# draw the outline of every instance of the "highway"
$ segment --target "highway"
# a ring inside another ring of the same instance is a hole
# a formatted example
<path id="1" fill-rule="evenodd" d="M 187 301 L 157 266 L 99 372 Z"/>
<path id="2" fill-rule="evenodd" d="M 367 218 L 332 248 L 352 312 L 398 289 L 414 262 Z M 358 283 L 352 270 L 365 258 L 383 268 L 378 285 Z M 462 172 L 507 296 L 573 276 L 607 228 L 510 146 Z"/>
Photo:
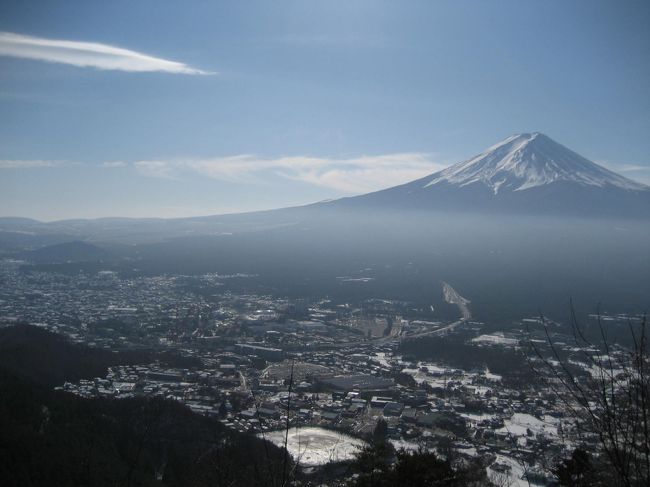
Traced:
<path id="1" fill-rule="evenodd" d="M 408 335 L 404 335 L 401 325 L 394 328 L 390 336 L 364 341 L 343 342 L 329 345 L 325 348 L 349 348 L 361 346 L 380 346 L 406 339 L 419 338 L 429 336 L 443 335 L 455 329 L 472 318 L 471 311 L 469 308 L 471 301 L 465 298 L 456 291 L 452 286 L 445 282 L 442 282 L 443 294 L 446 302 L 457 306 L 461 315 L 459 319 L 443 327 Z"/>

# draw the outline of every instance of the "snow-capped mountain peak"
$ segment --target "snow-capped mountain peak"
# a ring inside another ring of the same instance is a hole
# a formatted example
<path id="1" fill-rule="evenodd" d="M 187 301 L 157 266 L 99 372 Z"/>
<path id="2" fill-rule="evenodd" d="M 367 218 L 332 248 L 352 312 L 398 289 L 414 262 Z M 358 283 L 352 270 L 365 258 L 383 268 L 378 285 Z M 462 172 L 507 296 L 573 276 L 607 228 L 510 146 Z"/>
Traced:
<path id="1" fill-rule="evenodd" d="M 514 135 L 509 137 L 469 160 L 453 165 L 425 179 L 424 187 L 428 188 L 443 183 L 461 187 L 477 184 L 489 187 L 495 194 L 505 191 L 520 191 L 557 182 L 568 182 L 583 186 L 602 187 L 614 187 L 626 190 L 647 190 L 647 186 L 628 179 L 592 162 L 540 133 L 535 132 Z"/>

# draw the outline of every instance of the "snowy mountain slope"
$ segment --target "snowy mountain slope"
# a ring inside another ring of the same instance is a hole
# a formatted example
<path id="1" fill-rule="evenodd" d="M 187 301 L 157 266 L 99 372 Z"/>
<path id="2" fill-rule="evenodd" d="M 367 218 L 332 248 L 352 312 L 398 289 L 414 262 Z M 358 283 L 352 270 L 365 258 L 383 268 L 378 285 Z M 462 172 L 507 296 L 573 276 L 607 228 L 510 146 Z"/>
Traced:
<path id="1" fill-rule="evenodd" d="M 588 160 L 540 133 L 514 135 L 491 147 L 483 153 L 469 160 L 452 166 L 434 175 L 425 187 L 445 182 L 463 187 L 473 183 L 481 183 L 492 189 L 495 194 L 504 189 L 519 191 L 560 181 L 575 183 L 580 185 L 602 187 L 610 186 L 628 190 L 639 190 L 648 189 L 644 185 L 623 177 Z"/>
<path id="2" fill-rule="evenodd" d="M 409 208 L 510 213 L 537 213 L 574 216 L 650 217 L 650 187 L 626 178 L 592 162 L 540 133 L 527 133 L 510 136 L 477 156 L 415 181 L 369 194 L 336 201 L 332 205 L 341 206 Z"/>

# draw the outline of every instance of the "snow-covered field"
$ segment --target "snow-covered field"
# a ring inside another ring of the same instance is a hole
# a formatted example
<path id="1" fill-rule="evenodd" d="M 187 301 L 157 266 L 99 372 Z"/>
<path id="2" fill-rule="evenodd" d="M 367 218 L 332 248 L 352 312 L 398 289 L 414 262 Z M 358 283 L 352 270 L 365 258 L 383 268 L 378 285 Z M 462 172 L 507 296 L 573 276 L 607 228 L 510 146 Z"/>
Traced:
<path id="1" fill-rule="evenodd" d="M 485 372 L 484 374 L 487 379 L 493 381 L 500 381 L 502 380 L 502 376 L 497 374 L 494 374 L 489 371 L 490 370 L 486 368 Z"/>
<path id="2" fill-rule="evenodd" d="M 416 452 L 420 449 L 420 445 L 418 442 L 405 440 L 401 439 L 400 440 L 390 439 L 390 442 L 396 450 L 403 449 L 410 452 Z"/>
<path id="3" fill-rule="evenodd" d="M 433 377 L 426 372 L 419 369 L 415 369 L 405 368 L 401 372 L 411 375 L 418 384 L 425 383 L 433 387 L 446 388 L 447 383 L 449 379 L 446 377 Z"/>
<path id="4" fill-rule="evenodd" d="M 492 420 L 497 417 L 495 414 L 477 414 L 463 413 L 459 413 L 460 416 L 473 423 L 479 423 L 483 421 L 490 420 Z"/>
<path id="5" fill-rule="evenodd" d="M 498 432 L 507 433 L 515 437 L 526 436 L 529 430 L 534 436 L 543 435 L 550 437 L 557 437 L 558 433 L 558 419 L 548 416 L 546 416 L 541 420 L 529 414 L 515 413 L 510 419 L 506 420 L 503 428 L 496 431 Z"/>
<path id="6" fill-rule="evenodd" d="M 472 342 L 482 344 L 500 345 L 509 346 L 514 346 L 518 345 L 518 340 L 514 338 L 508 338 L 503 335 L 503 333 L 498 332 L 493 334 L 487 334 L 481 335 L 472 339 Z"/>
<path id="7" fill-rule="evenodd" d="M 515 487 L 531 487 L 528 481 L 522 478 L 525 472 L 524 466 L 516 460 L 510 457 L 502 455 L 497 455 L 496 463 L 510 467 L 506 474 L 510 486 Z M 498 478 L 499 474 L 490 468 L 488 471 L 488 476 L 494 481 Z"/>
<path id="8" fill-rule="evenodd" d="M 358 450 L 365 445 L 364 441 L 338 432 L 316 427 L 300 427 L 289 430 L 287 449 L 292 456 L 294 460 L 305 466 L 314 466 L 323 465 L 329 462 L 351 460 Z M 285 430 L 279 430 L 264 434 L 265 438 L 280 447 L 284 446 L 285 436 Z"/>
<path id="9" fill-rule="evenodd" d="M 425 362 L 421 362 L 416 363 L 416 368 L 403 368 L 401 372 L 412 376 L 417 384 L 426 383 L 433 387 L 446 388 L 449 381 L 459 382 L 473 391 L 478 395 L 484 395 L 493 389 L 480 383 L 476 384 L 476 380 L 483 378 L 495 383 L 502 380 L 502 376 L 490 372 L 486 367 L 482 373 L 469 372 L 459 369 L 446 368 L 438 364 Z M 401 360 L 399 363 L 404 364 Z"/>

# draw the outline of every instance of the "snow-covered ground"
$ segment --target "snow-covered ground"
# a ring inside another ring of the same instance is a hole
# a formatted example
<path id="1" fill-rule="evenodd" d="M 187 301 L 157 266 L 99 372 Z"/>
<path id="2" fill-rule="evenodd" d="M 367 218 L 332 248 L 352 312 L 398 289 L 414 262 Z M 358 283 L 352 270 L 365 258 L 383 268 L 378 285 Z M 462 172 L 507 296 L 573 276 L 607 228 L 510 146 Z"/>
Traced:
<path id="1" fill-rule="evenodd" d="M 624 374 L 625 370 L 617 365 L 621 362 L 617 362 L 615 358 L 611 358 L 605 354 L 594 359 L 597 363 L 599 359 L 603 366 L 600 367 L 594 363 L 586 363 L 582 361 L 569 360 L 570 364 L 575 365 L 581 368 L 591 375 L 592 378 L 597 380 L 602 379 L 609 380 L 610 377 L 618 377 Z"/>
<path id="2" fill-rule="evenodd" d="M 404 368 L 401 372 L 412 376 L 418 385 L 424 383 L 434 387 L 446 388 L 447 384 L 451 381 L 459 382 L 479 395 L 483 396 L 489 391 L 494 391 L 491 387 L 475 383 L 477 379 L 484 378 L 492 382 L 497 382 L 502 380 L 502 376 L 490 372 L 487 368 L 481 373 L 469 372 L 457 369 L 446 368 L 438 364 L 420 361 L 416 363 L 416 368 L 408 367 Z M 400 364 L 405 364 L 401 360 Z"/>
<path id="3" fill-rule="evenodd" d="M 497 374 L 494 374 L 489 371 L 490 370 L 486 368 L 484 374 L 487 379 L 493 381 L 500 381 L 502 380 L 502 376 Z"/>
<path id="4" fill-rule="evenodd" d="M 317 427 L 300 427 L 291 429 L 288 436 L 287 449 L 292 456 L 294 460 L 305 466 L 317 466 L 332 462 L 349 460 L 353 459 L 356 452 L 365 445 L 365 441 L 334 431 Z M 285 439 L 286 430 L 279 430 L 264 434 L 265 438 L 278 446 L 283 447 Z"/>
<path id="5" fill-rule="evenodd" d="M 512 487 L 529 487 L 529 484 L 527 480 L 523 478 L 525 470 L 523 465 L 513 458 L 502 455 L 497 455 L 496 461 L 495 463 L 508 466 L 510 469 L 506 473 L 508 479 Z M 491 469 L 488 469 L 488 476 L 494 481 L 499 474 L 495 471 Z"/>
<path id="6" fill-rule="evenodd" d="M 511 346 L 515 346 L 518 344 L 518 340 L 514 338 L 509 338 L 505 337 L 502 333 L 496 332 L 498 333 L 481 335 L 472 339 L 472 342 L 477 343 L 491 344 L 498 345 Z"/>
<path id="7" fill-rule="evenodd" d="M 433 387 L 446 388 L 447 383 L 450 379 L 443 377 L 433 377 L 426 372 L 419 369 L 415 369 L 405 368 L 402 372 L 412 376 L 416 382 L 416 383 L 420 384 L 425 383 Z"/>
<path id="8" fill-rule="evenodd" d="M 558 419 L 548 416 L 544 416 L 541 420 L 529 414 L 514 413 L 511 418 L 504 421 L 504 427 L 496 431 L 506 433 L 516 437 L 526 436 L 529 430 L 534 436 L 543 435 L 549 437 L 558 437 Z"/>
<path id="9" fill-rule="evenodd" d="M 381 364 L 383 366 L 387 368 L 390 368 L 390 364 L 388 360 L 387 354 L 384 352 L 377 352 L 376 354 L 375 352 L 374 360 Z"/>
<path id="10" fill-rule="evenodd" d="M 463 413 L 459 413 L 459 417 L 460 416 L 471 422 L 475 423 L 479 423 L 483 421 L 490 420 L 496 418 L 496 414 L 479 414 Z"/>
<path id="11" fill-rule="evenodd" d="M 405 449 L 403 450 L 414 452 L 418 451 L 421 445 L 417 442 L 400 439 L 399 440 L 393 439 L 389 439 L 390 442 L 396 450 Z"/>

